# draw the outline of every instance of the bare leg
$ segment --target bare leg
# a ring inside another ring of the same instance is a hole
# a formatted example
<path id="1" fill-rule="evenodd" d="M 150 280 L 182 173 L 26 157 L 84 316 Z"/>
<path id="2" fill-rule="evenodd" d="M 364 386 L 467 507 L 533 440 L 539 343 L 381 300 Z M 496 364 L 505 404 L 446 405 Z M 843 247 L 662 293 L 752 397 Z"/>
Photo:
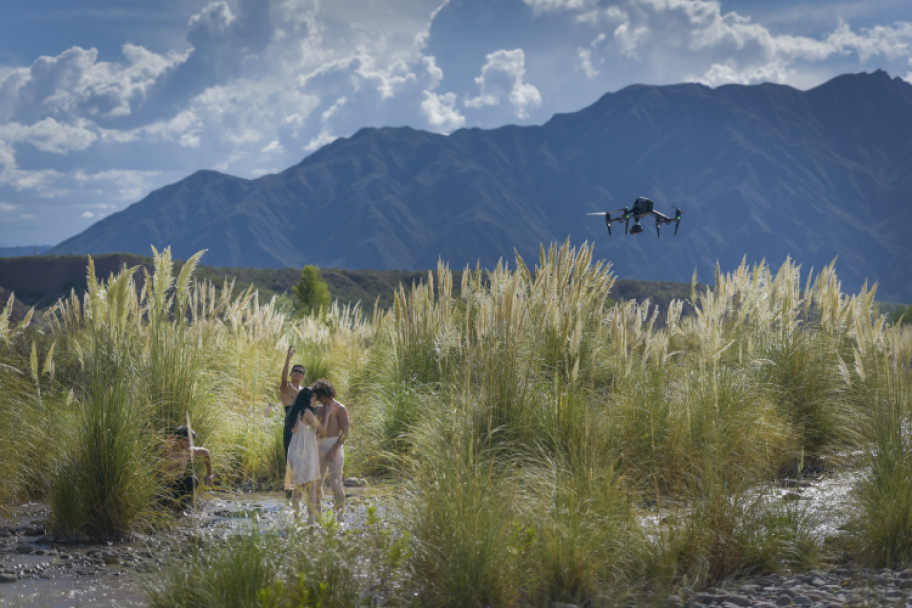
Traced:
<path id="1" fill-rule="evenodd" d="M 325 463 L 321 456 L 320 465 L 320 478 L 314 482 L 315 490 L 315 499 L 314 503 L 319 513 L 322 512 L 323 498 L 323 484 L 326 474 Z"/>
<path id="2" fill-rule="evenodd" d="M 308 519 L 309 523 L 314 523 L 315 519 L 319 517 L 320 511 L 317 501 L 317 482 L 313 481 L 303 485 L 303 494 L 305 498 L 305 502 L 308 512 Z"/>
<path id="3" fill-rule="evenodd" d="M 340 523 L 344 522 L 345 504 L 345 499 L 344 488 L 342 482 L 343 477 L 344 455 L 344 447 L 341 447 L 336 453 L 332 462 L 327 463 L 328 467 L 330 486 L 333 492 L 334 502 L 333 506 L 335 513 L 336 521 Z"/>
<path id="4" fill-rule="evenodd" d="M 297 520 L 300 516 L 300 501 L 302 497 L 301 486 L 295 486 L 292 492 L 292 502 L 294 513 L 294 518 Z"/>
<path id="5" fill-rule="evenodd" d="M 344 447 L 340 447 L 336 452 L 331 462 L 326 461 L 324 451 L 326 444 L 321 445 L 320 462 L 320 478 L 317 482 L 317 493 L 318 505 L 322 510 L 322 485 L 328 471 L 329 474 L 330 484 L 333 493 L 334 501 L 333 507 L 335 512 L 336 520 L 341 523 L 344 518 L 344 490 L 342 484 L 342 474 L 344 463 Z"/>

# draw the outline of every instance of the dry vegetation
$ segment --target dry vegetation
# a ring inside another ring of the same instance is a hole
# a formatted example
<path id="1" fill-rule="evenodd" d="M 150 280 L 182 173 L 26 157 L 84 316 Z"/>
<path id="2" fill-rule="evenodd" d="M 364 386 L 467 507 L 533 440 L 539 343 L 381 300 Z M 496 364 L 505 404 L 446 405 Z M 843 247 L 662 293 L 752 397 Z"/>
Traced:
<path id="1" fill-rule="evenodd" d="M 173 278 L 169 251 L 155 257 L 155 271 L 137 295 L 130 270 L 98 282 L 90 264 L 89 291 L 60 302 L 49 316 L 53 331 L 31 334 L 0 317 L 0 407 L 7 423 L 0 428 L 0 505 L 30 498 L 50 501 L 58 531 L 86 530 L 108 534 L 168 524 L 158 507 L 157 453 L 166 430 L 189 420 L 216 457 L 216 484 L 277 483 L 283 470 L 280 421 L 265 415 L 265 405 L 276 399 L 276 375 L 292 342 L 308 370 L 308 380 L 330 377 L 353 412 L 354 432 L 347 445 L 347 474 L 400 479 L 399 517 L 358 534 L 314 533 L 301 539 L 302 551 L 270 535 L 255 535 L 166 572 L 149 593 L 154 606 L 357 605 L 363 594 L 333 596 L 341 580 L 393 604 L 447 606 L 547 605 L 549 601 L 609 604 L 629 595 L 681 584 L 702 586 L 733 575 L 813 565 L 825 556 L 798 508 L 756 498 L 758 488 L 810 461 L 872 467 L 859 486 L 853 523 L 841 539 L 867 563 L 893 565 L 912 560 L 912 446 L 908 434 L 912 330 L 891 325 L 877 313 L 873 290 L 843 295 L 832 266 L 804 279 L 791 261 L 774 272 L 763 263 L 716 276 L 713 290 L 692 291 L 693 315 L 682 317 L 683 300 L 670 305 L 659 328 L 655 310 L 631 300 L 607 306 L 614 279 L 608 266 L 592 261 L 590 248 L 565 245 L 544 250 L 534 266 L 517 259 L 516 270 L 464 271 L 457 287 L 444 264 L 422 284 L 396 292 L 392 308 L 364 318 L 357 309 L 335 305 L 328 313 L 293 322 L 251 290 L 239 295 L 193 280 L 194 258 Z M 643 529 L 637 510 L 656 503 L 673 513 L 659 529 Z M 238 572 L 236 594 L 225 591 L 226 572 Z"/>

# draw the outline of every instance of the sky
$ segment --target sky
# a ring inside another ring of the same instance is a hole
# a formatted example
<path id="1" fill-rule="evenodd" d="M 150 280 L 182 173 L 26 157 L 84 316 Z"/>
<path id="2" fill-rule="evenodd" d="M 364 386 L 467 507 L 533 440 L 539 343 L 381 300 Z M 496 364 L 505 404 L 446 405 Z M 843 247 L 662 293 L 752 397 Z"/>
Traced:
<path id="1" fill-rule="evenodd" d="M 543 124 L 556 113 L 573 112 L 631 84 L 703 83 L 710 86 L 772 82 L 807 90 L 841 74 L 883 70 L 912 82 L 912 3 L 905 0 L 317 0 L 0 0 L 0 247 L 56 244 L 160 188 L 205 168 L 249 178 L 282 171 L 336 138 L 352 135 L 362 127 L 405 126 L 446 134 L 460 128 Z"/>

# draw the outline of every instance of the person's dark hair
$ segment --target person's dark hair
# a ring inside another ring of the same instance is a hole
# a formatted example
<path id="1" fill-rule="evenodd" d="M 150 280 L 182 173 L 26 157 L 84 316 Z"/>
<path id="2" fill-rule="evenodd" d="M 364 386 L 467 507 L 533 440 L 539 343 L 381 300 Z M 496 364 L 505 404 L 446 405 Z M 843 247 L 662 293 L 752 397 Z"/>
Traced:
<path id="1" fill-rule="evenodd" d="M 192 439 L 195 440 L 197 435 L 196 432 L 189 429 L 184 425 L 180 425 L 173 433 L 177 439 L 185 438 L 189 439 L 192 434 Z"/>
<path id="2" fill-rule="evenodd" d="M 290 433 L 298 419 L 302 416 L 305 410 L 309 409 L 313 412 L 311 402 L 314 392 L 309 388 L 304 387 L 298 393 L 293 404 L 287 413 L 284 424 L 286 431 Z"/>
<path id="3" fill-rule="evenodd" d="M 311 387 L 317 397 L 328 397 L 334 399 L 337 395 L 336 390 L 331 382 L 326 379 L 319 379 Z"/>

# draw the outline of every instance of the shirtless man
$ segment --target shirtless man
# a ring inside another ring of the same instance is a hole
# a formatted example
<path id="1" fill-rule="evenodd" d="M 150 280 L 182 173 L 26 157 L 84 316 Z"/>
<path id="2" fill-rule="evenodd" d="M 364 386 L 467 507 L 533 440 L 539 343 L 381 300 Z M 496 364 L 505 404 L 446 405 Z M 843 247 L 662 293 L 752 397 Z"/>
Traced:
<path id="1" fill-rule="evenodd" d="M 337 521 L 341 523 L 344 519 L 344 489 L 342 484 L 344 459 L 344 451 L 343 444 L 349 433 L 350 429 L 348 412 L 344 405 L 335 400 L 337 393 L 331 382 L 321 378 L 311 387 L 321 405 L 317 410 L 317 415 L 324 428 L 325 436 L 319 441 L 320 461 L 320 476 L 317 486 L 317 504 L 322 506 L 322 484 L 328 470 L 330 483 L 334 498 L 333 504 Z"/>
<path id="2" fill-rule="evenodd" d="M 290 346 L 287 352 L 286 360 L 282 372 L 280 384 L 280 391 L 281 399 L 286 416 L 301 388 L 301 383 L 304 379 L 306 371 L 304 365 L 299 363 L 291 366 L 291 376 L 289 381 L 289 366 L 292 358 L 296 351 L 293 346 Z M 267 415 L 271 413 L 272 406 L 270 404 L 266 411 Z"/>
<path id="3" fill-rule="evenodd" d="M 212 485 L 213 473 L 210 454 L 206 448 L 200 447 L 192 447 L 190 438 L 196 439 L 196 433 L 182 425 L 176 429 L 174 433 L 167 437 L 167 443 L 162 452 L 162 457 L 164 461 L 163 474 L 166 481 L 170 482 L 169 489 L 172 498 L 179 503 L 188 497 L 192 497 L 198 485 L 198 480 L 192 473 L 185 476 L 187 466 L 192 457 L 203 459 L 208 473 L 203 479 L 203 484 L 207 486 Z"/>
<path id="4" fill-rule="evenodd" d="M 296 364 L 291 367 L 291 378 L 289 382 L 289 368 L 290 362 L 296 351 L 292 345 L 288 349 L 285 364 L 282 371 L 280 387 L 280 393 L 284 411 L 283 420 L 290 410 L 301 387 L 301 382 L 304 380 L 306 371 L 304 365 L 300 364 Z M 285 428 L 283 431 L 283 442 L 286 461 L 287 461 L 288 449 L 293 435 L 289 429 Z M 292 495 L 291 490 L 286 490 L 286 499 L 291 501 Z M 272 407 L 270 404 L 265 411 L 268 416 L 271 413 Z"/>

